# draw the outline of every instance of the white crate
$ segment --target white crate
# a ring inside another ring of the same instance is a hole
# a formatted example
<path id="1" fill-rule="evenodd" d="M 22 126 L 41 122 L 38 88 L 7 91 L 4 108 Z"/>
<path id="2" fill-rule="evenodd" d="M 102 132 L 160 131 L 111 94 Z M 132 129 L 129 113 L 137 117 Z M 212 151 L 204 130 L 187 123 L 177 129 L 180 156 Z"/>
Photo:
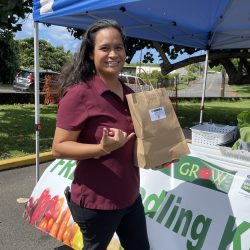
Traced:
<path id="1" fill-rule="evenodd" d="M 212 146 L 224 144 L 233 140 L 236 136 L 237 131 L 237 127 L 235 126 L 224 125 L 220 124 L 208 123 L 202 123 L 204 124 L 199 124 L 193 127 L 191 127 L 192 133 L 192 144 L 199 144 Z"/>
<path id="2" fill-rule="evenodd" d="M 223 147 L 219 147 L 219 149 L 222 155 L 226 157 L 231 158 L 238 160 L 245 161 L 249 163 L 250 161 L 250 152 L 243 150 L 233 150 L 232 148 L 228 147 L 227 147 L 221 146 Z"/>

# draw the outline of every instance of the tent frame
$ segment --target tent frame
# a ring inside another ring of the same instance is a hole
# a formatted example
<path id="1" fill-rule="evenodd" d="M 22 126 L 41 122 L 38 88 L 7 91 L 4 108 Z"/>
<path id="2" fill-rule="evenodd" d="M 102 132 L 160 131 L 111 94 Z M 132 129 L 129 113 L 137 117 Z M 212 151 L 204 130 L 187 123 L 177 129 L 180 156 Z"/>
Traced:
<path id="1" fill-rule="evenodd" d="M 40 132 L 41 128 L 40 119 L 40 89 L 39 70 L 39 24 L 38 22 L 34 22 L 34 65 L 35 89 L 35 121 L 36 141 L 36 183 L 37 183 L 40 177 L 40 171 L 39 166 L 40 160 L 39 156 L 40 150 Z"/>
<path id="2" fill-rule="evenodd" d="M 202 96 L 200 110 L 200 119 L 199 123 L 202 124 L 203 118 L 204 105 L 205 97 L 206 87 L 207 77 L 208 61 L 209 54 L 209 50 L 206 51 L 206 56 L 204 68 L 203 84 Z"/>

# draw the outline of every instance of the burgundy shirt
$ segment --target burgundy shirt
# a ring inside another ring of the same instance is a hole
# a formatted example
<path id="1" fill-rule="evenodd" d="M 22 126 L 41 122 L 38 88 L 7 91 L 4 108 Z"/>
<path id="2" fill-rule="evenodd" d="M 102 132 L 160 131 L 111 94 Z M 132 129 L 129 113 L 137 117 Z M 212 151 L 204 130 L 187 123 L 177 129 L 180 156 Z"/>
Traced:
<path id="1" fill-rule="evenodd" d="M 139 194 L 139 168 L 135 167 L 133 163 L 133 150 L 135 141 L 134 137 L 122 147 L 105 156 L 95 159 L 94 158 L 78 161 L 71 187 L 71 198 L 73 202 L 86 208 L 109 210 L 119 209 L 127 207 L 133 204 Z M 128 133 L 134 132 L 132 121 L 125 95 L 133 92 L 130 88 L 123 84 L 124 101 L 123 101 L 115 94 L 111 92 L 100 78 L 97 76 L 87 84 L 83 83 L 76 84 L 69 88 L 64 97 L 60 100 L 57 117 L 57 127 L 67 130 L 77 131 L 81 130 L 78 141 L 82 143 L 95 144 L 99 143 L 102 137 L 102 132 L 104 127 L 110 128 L 112 127 L 120 129 Z"/>

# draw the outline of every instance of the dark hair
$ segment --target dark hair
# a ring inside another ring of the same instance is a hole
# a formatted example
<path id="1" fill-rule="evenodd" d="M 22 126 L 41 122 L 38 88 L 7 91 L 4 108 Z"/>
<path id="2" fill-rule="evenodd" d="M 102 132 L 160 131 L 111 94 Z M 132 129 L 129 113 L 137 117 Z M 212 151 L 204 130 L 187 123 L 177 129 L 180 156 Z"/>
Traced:
<path id="1" fill-rule="evenodd" d="M 89 57 L 93 52 L 95 44 L 95 40 L 96 34 L 99 30 L 107 28 L 113 28 L 119 31 L 121 35 L 125 47 L 125 36 L 122 30 L 117 21 L 110 19 L 101 19 L 96 22 L 89 27 L 84 34 L 80 49 L 78 53 L 76 54 L 72 63 L 65 66 L 63 68 L 61 75 L 59 79 L 60 86 L 59 91 L 59 97 L 62 97 L 66 89 L 72 85 L 81 82 L 87 82 L 91 80 L 96 73 L 95 66 L 93 60 Z"/>

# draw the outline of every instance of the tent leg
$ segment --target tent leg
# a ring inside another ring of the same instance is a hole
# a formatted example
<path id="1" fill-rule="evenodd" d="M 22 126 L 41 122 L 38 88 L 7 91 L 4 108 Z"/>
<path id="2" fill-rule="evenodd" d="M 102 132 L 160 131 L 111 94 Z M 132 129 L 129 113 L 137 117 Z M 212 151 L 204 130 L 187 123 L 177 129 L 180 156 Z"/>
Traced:
<path id="1" fill-rule="evenodd" d="M 39 23 L 38 22 L 34 22 L 34 68 L 35 88 L 35 120 L 36 140 L 36 181 L 37 183 L 40 177 L 39 170 L 39 166 L 40 158 L 39 160 L 40 136 L 40 131 L 41 127 L 40 122 L 40 89 L 39 84 L 40 86 L 39 77 L 39 27 Z"/>
<path id="2" fill-rule="evenodd" d="M 203 83 L 203 87 L 202 96 L 200 110 L 200 125 L 202 122 L 203 118 L 204 102 L 205 97 L 206 85 L 207 76 L 208 62 L 209 51 L 207 49 L 206 54 L 205 66 L 204 70 Z"/>

